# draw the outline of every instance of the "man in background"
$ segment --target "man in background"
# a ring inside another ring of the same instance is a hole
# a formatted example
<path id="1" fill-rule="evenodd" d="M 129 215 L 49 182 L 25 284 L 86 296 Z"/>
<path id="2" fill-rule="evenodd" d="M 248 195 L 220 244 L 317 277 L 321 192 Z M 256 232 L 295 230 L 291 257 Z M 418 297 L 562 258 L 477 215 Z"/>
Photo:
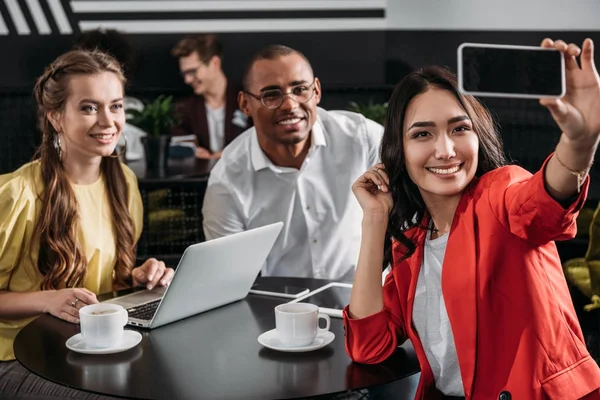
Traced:
<path id="1" fill-rule="evenodd" d="M 192 140 L 196 143 L 195 153 L 196 157 L 203 159 L 219 158 L 224 147 L 248 127 L 247 117 L 238 109 L 237 98 L 239 87 L 229 82 L 222 69 L 223 53 L 223 46 L 216 36 L 212 34 L 204 34 L 185 37 L 171 51 L 172 56 L 178 59 L 180 73 L 185 83 L 193 89 L 194 94 L 184 99 L 177 104 L 177 112 L 180 119 L 180 124 L 174 128 L 172 143 L 182 140 Z"/>

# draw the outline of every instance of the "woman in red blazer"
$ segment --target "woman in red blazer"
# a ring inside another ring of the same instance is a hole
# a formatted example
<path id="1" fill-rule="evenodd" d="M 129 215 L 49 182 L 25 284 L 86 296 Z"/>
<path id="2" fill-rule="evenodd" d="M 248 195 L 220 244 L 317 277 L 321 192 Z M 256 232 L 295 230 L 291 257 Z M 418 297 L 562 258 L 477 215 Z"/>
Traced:
<path id="1" fill-rule="evenodd" d="M 442 399 L 450 396 L 475 400 L 600 399 L 600 369 L 588 353 L 562 271 L 554 241 L 572 238 L 576 234 L 575 218 L 585 199 L 590 181 L 587 176 L 600 138 L 600 79 L 594 65 L 592 40 L 587 39 L 582 47 L 546 38 L 541 46 L 556 48 L 565 54 L 568 93 L 561 99 L 541 99 L 563 132 L 556 149 L 534 176 L 517 166 L 506 166 L 501 143 L 490 114 L 475 98 L 458 93 L 455 76 L 443 68 L 432 67 L 413 72 L 399 84 L 391 98 L 382 145 L 382 162 L 358 178 L 352 189 L 364 211 L 362 243 L 350 304 L 344 311 L 347 350 L 354 362 L 378 363 L 390 356 L 401 343 L 410 338 L 416 351 L 422 371 L 416 399 Z M 391 269 L 382 288 L 381 277 L 386 231 L 393 236 Z"/>

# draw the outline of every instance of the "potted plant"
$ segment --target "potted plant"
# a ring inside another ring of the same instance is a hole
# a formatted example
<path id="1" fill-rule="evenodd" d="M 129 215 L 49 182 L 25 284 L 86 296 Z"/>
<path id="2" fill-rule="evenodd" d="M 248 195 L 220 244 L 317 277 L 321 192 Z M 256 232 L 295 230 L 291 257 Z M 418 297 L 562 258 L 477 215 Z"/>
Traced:
<path id="1" fill-rule="evenodd" d="M 374 103 L 371 99 L 368 104 L 361 104 L 354 102 L 349 102 L 349 110 L 355 112 L 359 113 L 363 115 L 367 118 L 384 125 L 388 104 L 387 102 L 382 104 Z"/>
<path id="2" fill-rule="evenodd" d="M 157 171 L 164 171 L 168 154 L 171 128 L 177 123 L 177 119 L 174 110 L 173 96 L 160 95 L 153 101 L 147 104 L 141 111 L 137 110 L 128 110 L 128 122 L 136 126 L 146 132 L 147 136 L 141 139 L 144 146 L 147 166 L 149 170 Z"/>

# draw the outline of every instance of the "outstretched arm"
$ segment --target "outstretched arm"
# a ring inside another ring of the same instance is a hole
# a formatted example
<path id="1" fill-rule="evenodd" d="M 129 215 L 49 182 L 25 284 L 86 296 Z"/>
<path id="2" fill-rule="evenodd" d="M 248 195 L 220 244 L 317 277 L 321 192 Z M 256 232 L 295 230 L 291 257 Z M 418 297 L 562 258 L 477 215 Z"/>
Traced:
<path id="1" fill-rule="evenodd" d="M 594 46 L 591 39 L 585 39 L 582 50 L 575 44 L 567 44 L 561 40 L 554 41 L 547 38 L 542 43 L 542 47 L 549 48 L 554 48 L 563 52 L 565 59 L 567 92 L 562 99 L 543 99 L 539 102 L 548 108 L 557 124 L 562 129 L 562 134 L 553 156 L 546 165 L 544 178 L 549 194 L 557 200 L 565 200 L 573 197 L 580 189 L 593 161 L 597 148 L 600 135 L 600 79 L 594 63 Z M 576 60 L 580 55 L 580 66 Z"/>

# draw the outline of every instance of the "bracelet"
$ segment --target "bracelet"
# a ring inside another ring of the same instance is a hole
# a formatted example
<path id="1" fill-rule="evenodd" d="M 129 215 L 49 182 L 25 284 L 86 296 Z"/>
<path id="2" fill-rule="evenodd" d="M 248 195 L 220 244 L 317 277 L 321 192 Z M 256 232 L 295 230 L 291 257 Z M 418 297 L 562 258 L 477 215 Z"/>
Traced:
<path id="1" fill-rule="evenodd" d="M 593 162 L 588 165 L 585 169 L 577 171 L 570 168 L 563 163 L 558 156 L 558 154 L 556 150 L 555 149 L 554 156 L 558 163 L 570 173 L 578 178 L 577 179 L 577 193 L 580 193 L 581 187 L 583 183 L 593 164 Z"/>

